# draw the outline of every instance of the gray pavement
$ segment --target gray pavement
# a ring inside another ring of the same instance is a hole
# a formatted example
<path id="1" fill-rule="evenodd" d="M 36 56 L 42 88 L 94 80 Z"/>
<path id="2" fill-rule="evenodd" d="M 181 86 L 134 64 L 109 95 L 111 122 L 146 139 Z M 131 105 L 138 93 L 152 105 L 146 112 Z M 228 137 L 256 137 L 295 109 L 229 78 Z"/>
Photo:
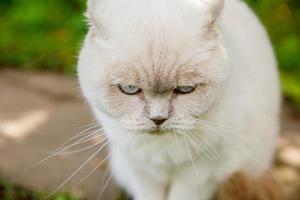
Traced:
<path id="1" fill-rule="evenodd" d="M 95 121 L 91 115 L 88 106 L 83 101 L 76 82 L 74 79 L 53 74 L 44 73 L 34 74 L 4 70 L 0 72 L 0 175 L 12 181 L 30 188 L 52 192 L 89 157 L 94 153 L 95 149 L 80 153 L 58 156 L 48 160 L 37 166 L 23 173 L 23 171 L 45 157 L 57 147 L 69 138 L 88 127 L 87 125 Z M 105 183 L 105 178 L 102 178 L 106 168 L 106 163 L 100 167 L 85 181 L 78 185 L 81 179 L 98 165 L 107 154 L 103 151 L 83 168 L 80 172 L 66 183 L 62 190 L 71 192 L 78 196 L 86 197 L 89 199 L 97 199 L 98 195 L 101 190 L 101 184 Z M 115 199 L 118 191 L 112 182 L 106 189 L 102 197 L 105 200 Z M 82 145 L 74 146 L 73 150 L 86 147 L 88 143 Z M 90 144 L 94 144 L 92 140 Z"/>

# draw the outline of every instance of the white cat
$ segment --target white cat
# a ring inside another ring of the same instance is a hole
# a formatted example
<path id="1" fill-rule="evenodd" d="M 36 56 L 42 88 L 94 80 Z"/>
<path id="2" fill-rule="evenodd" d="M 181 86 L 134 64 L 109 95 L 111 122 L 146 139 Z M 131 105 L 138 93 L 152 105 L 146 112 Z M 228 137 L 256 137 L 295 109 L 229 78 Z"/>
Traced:
<path id="1" fill-rule="evenodd" d="M 110 141 L 111 165 L 116 181 L 136 200 L 210 200 L 222 182 L 232 174 L 241 170 L 253 177 L 259 176 L 270 168 L 279 128 L 279 114 L 280 94 L 276 64 L 271 45 L 263 28 L 246 4 L 239 0 L 225 0 L 225 8 L 223 0 L 89 0 L 87 14 L 91 25 L 79 57 L 78 72 L 81 87 L 97 118 L 103 125 L 104 131 Z"/>

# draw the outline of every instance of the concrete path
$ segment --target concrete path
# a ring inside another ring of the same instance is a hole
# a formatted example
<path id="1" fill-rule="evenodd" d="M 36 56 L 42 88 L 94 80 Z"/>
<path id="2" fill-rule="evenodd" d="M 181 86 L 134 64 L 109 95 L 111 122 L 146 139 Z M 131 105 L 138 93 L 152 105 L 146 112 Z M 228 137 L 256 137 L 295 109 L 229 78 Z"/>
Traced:
<path id="1" fill-rule="evenodd" d="M 23 171 L 38 161 L 44 158 L 57 147 L 69 138 L 79 132 L 87 128 L 94 120 L 87 105 L 82 100 L 76 81 L 70 78 L 45 73 L 37 74 L 27 74 L 14 71 L 0 71 L 0 173 L 6 178 L 26 186 L 40 190 L 53 191 L 88 158 L 92 155 L 95 149 L 80 153 L 68 155 L 60 156 L 50 159 L 35 167 L 25 173 Z M 65 186 L 62 190 L 70 191 L 76 195 L 87 197 L 90 199 L 97 199 L 101 186 L 104 182 L 102 177 L 105 171 L 105 167 L 97 169 L 87 180 L 79 185 L 76 184 L 96 166 L 107 154 L 103 152 L 84 167 L 82 171 L 72 178 Z M 118 193 L 113 184 L 110 184 L 105 191 L 102 199 L 108 200 L 114 199 Z M 80 146 L 74 146 L 73 150 L 85 147 L 87 143 Z"/>
<path id="2" fill-rule="evenodd" d="M 38 73 L 32 74 L 14 71 L 2 70 L 0 73 L 0 177 L 4 177 L 7 179 L 35 189 L 53 191 L 88 158 L 92 155 L 95 149 L 80 153 L 55 157 L 46 161 L 30 170 L 25 173 L 22 173 L 25 169 L 31 166 L 39 160 L 44 158 L 57 147 L 69 138 L 88 127 L 81 127 L 95 122 L 88 107 L 83 101 L 79 91 L 77 82 L 73 79 L 58 75 L 46 73 Z M 276 165 L 273 170 L 275 177 L 284 188 L 290 199 L 299 200 L 300 188 L 300 116 L 293 109 L 285 108 L 283 120 L 283 136 L 279 142 L 278 152 L 276 160 Z M 80 196 L 93 200 L 97 198 L 107 179 L 103 177 L 106 170 L 106 164 L 99 168 L 85 181 L 79 184 L 80 180 L 92 170 L 104 159 L 107 153 L 103 152 L 100 155 L 92 160 L 75 176 L 63 187 L 63 191 L 69 191 L 76 195 Z M 101 199 L 106 200 L 114 200 L 119 193 L 114 183 L 110 182 Z M 86 143 L 81 146 L 75 146 L 74 150 L 85 147 Z"/>

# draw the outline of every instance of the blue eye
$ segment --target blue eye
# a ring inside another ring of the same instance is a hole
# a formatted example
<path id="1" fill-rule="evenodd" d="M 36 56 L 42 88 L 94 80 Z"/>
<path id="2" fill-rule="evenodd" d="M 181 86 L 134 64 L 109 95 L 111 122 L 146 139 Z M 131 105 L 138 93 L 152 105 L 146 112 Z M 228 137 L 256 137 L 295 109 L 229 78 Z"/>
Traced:
<path id="1" fill-rule="evenodd" d="M 195 87 L 193 86 L 181 86 L 177 87 L 174 91 L 175 93 L 180 94 L 187 94 L 192 93 L 195 89 Z"/>
<path id="2" fill-rule="evenodd" d="M 142 91 L 141 90 L 141 89 L 135 86 L 129 85 L 119 85 L 119 89 L 122 90 L 120 91 L 128 95 L 134 95 Z"/>

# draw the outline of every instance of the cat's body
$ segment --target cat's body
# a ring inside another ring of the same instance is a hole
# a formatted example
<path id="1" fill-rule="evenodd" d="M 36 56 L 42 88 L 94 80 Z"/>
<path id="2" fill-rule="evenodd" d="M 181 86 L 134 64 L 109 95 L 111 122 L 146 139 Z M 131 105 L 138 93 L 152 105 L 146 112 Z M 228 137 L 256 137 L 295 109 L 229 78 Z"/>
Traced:
<path id="1" fill-rule="evenodd" d="M 253 177 L 259 176 L 270 167 L 276 142 L 279 126 L 279 109 L 280 99 L 275 59 L 266 33 L 254 15 L 244 3 L 238 0 L 227 0 L 219 22 L 215 22 L 222 7 L 222 0 L 210 0 L 216 4 L 205 10 L 206 0 L 122 0 L 90 0 L 89 16 L 93 24 L 87 37 L 79 59 L 79 76 L 82 89 L 96 116 L 103 125 L 104 131 L 110 140 L 111 164 L 115 179 L 136 200 L 210 200 L 222 182 L 235 172 L 242 171 Z M 168 80 L 176 85 L 200 84 L 194 93 L 183 96 L 169 92 Z M 138 85 L 143 93 L 136 97 L 120 93 L 115 85 Z M 150 117 L 158 113 L 160 118 L 166 113 L 166 122 L 161 125 L 162 130 L 154 134 L 153 129 L 153 122 L 157 122 Z M 182 15 L 187 18 L 182 21 L 175 18 Z M 178 66 L 187 66 L 184 72 L 180 71 Z M 199 88 L 202 80 L 204 80 L 204 89 Z M 185 80 L 181 81 L 177 76 L 185 76 Z M 200 36 L 198 43 L 196 36 L 198 31 Z M 188 137 L 182 136 L 186 133 L 193 135 Z M 199 68 L 201 78 L 197 77 Z M 192 79 L 195 74 L 195 80 L 191 84 Z M 147 113 L 146 117 L 140 113 Z"/>

